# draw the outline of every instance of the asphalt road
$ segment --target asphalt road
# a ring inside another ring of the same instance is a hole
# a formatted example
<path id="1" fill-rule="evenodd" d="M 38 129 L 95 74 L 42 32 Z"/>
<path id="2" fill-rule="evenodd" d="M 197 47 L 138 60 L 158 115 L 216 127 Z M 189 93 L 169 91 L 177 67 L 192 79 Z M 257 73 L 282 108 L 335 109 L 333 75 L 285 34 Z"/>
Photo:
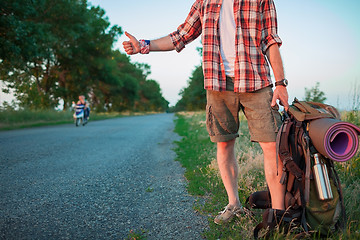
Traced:
<path id="1" fill-rule="evenodd" d="M 184 171 L 178 162 L 174 161 L 175 157 L 173 141 L 180 138 L 173 132 L 174 124 L 174 114 L 159 114 L 155 115 L 130 117 L 92 122 L 84 127 L 76 127 L 72 124 L 50 127 L 46 127 L 0 132 L 0 239 L 124 239 L 129 236 L 130 230 L 145 230 L 149 239 L 201 239 L 200 233 L 206 228 L 207 220 L 193 211 L 194 198 L 188 195 L 186 188 L 186 181 L 183 176 Z"/>

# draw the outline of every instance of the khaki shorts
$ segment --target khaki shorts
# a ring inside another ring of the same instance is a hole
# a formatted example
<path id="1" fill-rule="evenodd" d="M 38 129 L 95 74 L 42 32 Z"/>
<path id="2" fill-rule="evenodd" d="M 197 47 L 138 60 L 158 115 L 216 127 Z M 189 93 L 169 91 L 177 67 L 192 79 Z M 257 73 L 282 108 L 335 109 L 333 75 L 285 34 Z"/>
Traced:
<path id="1" fill-rule="evenodd" d="M 271 104 L 273 93 L 271 86 L 251 93 L 236 93 L 232 91 L 224 91 L 222 92 L 207 90 L 206 123 L 208 132 L 212 142 L 226 142 L 234 139 L 239 136 L 238 132 L 239 128 L 239 111 L 242 110 L 246 116 L 251 137 L 251 141 L 258 142 L 275 142 L 277 132 L 281 124 L 281 117 L 278 111 L 279 109 L 277 105 L 273 108 Z"/>

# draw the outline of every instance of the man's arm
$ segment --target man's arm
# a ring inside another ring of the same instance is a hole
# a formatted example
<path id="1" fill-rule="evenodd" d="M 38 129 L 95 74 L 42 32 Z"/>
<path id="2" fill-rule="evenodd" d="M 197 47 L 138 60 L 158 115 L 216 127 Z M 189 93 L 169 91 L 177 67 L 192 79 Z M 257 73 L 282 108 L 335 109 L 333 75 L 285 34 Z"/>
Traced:
<path id="1" fill-rule="evenodd" d="M 273 44 L 267 49 L 266 54 L 272 68 L 275 78 L 276 81 L 280 81 L 284 79 L 284 73 L 283 64 L 280 53 L 278 44 Z M 274 91 L 274 93 L 271 106 L 275 106 L 276 104 L 276 100 L 278 99 L 280 100 L 280 104 L 284 106 L 286 111 L 289 107 L 288 100 L 288 94 L 287 90 L 285 86 L 277 86 Z"/>
<path id="2" fill-rule="evenodd" d="M 169 35 L 155 40 L 150 40 L 150 51 L 170 51 L 175 49 L 175 47 Z M 141 49 L 140 44 L 140 42 L 133 36 L 127 32 L 125 32 L 125 34 L 129 39 L 129 41 L 124 41 L 123 44 L 124 50 L 125 50 L 127 54 L 131 55 L 139 53 Z"/>

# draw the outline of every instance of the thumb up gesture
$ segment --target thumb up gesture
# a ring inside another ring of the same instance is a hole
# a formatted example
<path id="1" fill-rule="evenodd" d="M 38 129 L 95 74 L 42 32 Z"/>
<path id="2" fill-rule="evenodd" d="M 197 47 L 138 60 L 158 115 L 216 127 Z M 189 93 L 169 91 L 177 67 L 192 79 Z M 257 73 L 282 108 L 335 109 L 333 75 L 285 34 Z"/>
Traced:
<path id="1" fill-rule="evenodd" d="M 125 51 L 128 55 L 133 55 L 139 53 L 141 48 L 140 45 L 139 41 L 133 36 L 127 32 L 125 32 L 125 34 L 129 39 L 128 41 L 124 41 L 123 43 L 123 47 Z"/>

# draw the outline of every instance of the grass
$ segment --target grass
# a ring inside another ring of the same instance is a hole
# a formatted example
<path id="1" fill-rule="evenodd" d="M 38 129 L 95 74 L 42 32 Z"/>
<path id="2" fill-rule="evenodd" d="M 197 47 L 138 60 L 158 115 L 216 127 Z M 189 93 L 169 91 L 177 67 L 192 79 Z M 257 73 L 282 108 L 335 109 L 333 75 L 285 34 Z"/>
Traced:
<path id="1" fill-rule="evenodd" d="M 74 123 L 73 116 L 73 111 L 66 111 L 44 110 L 38 111 L 25 109 L 17 111 L 13 110 L 4 110 L 0 111 L 0 130 L 9 130 L 21 128 L 36 127 L 40 126 L 55 125 L 70 123 Z M 145 113 L 141 113 L 127 112 L 98 113 L 92 112 L 90 115 L 90 121 L 94 121 L 126 116 L 135 115 L 144 115 Z M 145 114 L 153 114 L 152 113 L 147 113 Z"/>
<path id="2" fill-rule="evenodd" d="M 213 219 L 222 208 L 227 205 L 227 195 L 220 178 L 216 160 L 216 148 L 215 144 L 210 142 L 205 125 L 205 112 L 194 112 L 190 113 L 179 113 L 175 130 L 183 139 L 177 142 L 177 159 L 186 169 L 185 175 L 189 182 L 188 187 L 189 193 L 195 196 L 201 196 L 204 201 L 198 201 L 194 207 L 199 213 L 204 215 L 209 216 L 209 230 L 204 233 L 203 237 L 207 239 L 249 239 L 253 238 L 253 230 L 257 223 L 261 221 L 261 211 L 255 211 L 255 218 L 245 217 L 239 218 L 228 225 L 223 226 L 219 226 L 213 223 Z M 240 172 L 239 175 L 239 194 L 241 202 L 244 203 L 246 199 L 252 192 L 265 189 L 266 185 L 263 169 L 263 158 L 260 146 L 256 143 L 251 143 L 246 121 L 242 117 L 240 128 L 240 136 L 236 142 L 236 149 Z M 344 163 L 336 163 L 336 167 L 342 183 L 343 187 L 346 210 L 348 219 L 346 230 L 330 238 L 333 239 L 360 239 L 360 155 L 359 153 L 351 160 Z M 294 239 L 293 235 L 287 235 L 280 231 L 275 233 L 274 239 Z M 349 120 L 349 116 L 357 121 L 358 112 L 344 113 L 343 120 Z M 319 239 L 320 237 L 312 235 L 311 239 Z"/>
<path id="3" fill-rule="evenodd" d="M 129 233 L 126 239 L 124 240 L 142 240 L 147 238 L 147 232 L 149 231 L 142 229 L 139 230 L 135 229 L 136 230 L 131 229 L 129 232 Z"/>

